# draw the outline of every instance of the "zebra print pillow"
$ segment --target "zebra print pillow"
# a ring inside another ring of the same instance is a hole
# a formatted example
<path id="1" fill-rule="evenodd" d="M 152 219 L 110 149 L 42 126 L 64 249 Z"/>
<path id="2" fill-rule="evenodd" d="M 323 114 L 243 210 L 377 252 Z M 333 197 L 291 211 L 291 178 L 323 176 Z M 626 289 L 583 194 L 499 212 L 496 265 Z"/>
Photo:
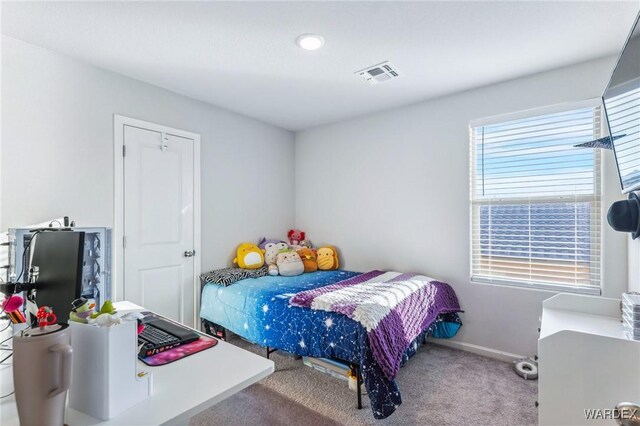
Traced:
<path id="1" fill-rule="evenodd" d="M 200 275 L 200 278 L 203 284 L 210 283 L 228 286 L 238 281 L 249 278 L 257 278 L 268 275 L 268 268 L 264 266 L 260 268 L 252 270 L 233 267 L 235 268 L 229 268 L 217 269 Z"/>

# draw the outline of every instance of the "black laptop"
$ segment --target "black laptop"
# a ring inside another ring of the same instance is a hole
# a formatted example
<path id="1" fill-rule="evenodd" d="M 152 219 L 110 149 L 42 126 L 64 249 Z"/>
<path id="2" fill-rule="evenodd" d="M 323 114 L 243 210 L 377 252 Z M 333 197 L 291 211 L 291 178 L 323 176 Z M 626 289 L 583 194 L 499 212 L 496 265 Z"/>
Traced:
<path id="1" fill-rule="evenodd" d="M 138 357 L 145 358 L 176 347 L 182 345 L 192 342 L 199 339 L 199 334 L 188 328 L 149 312 L 142 312 L 145 316 L 141 321 L 145 328 L 138 334 L 138 342 L 139 348 Z"/>

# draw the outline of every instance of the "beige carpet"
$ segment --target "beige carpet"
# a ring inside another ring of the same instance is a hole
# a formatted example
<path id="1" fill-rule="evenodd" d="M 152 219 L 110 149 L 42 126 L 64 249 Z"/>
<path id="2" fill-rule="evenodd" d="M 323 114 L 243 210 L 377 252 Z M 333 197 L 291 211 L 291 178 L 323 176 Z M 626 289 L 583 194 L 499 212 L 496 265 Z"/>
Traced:
<path id="1" fill-rule="evenodd" d="M 303 365 L 301 360 L 277 352 L 271 355 L 276 365 L 276 372 L 267 378 L 192 418 L 190 425 L 318 425 L 471 425 L 537 425 L 537 409 L 534 404 L 537 393 L 537 381 L 524 381 L 514 373 L 511 364 L 428 343 L 401 369 L 397 379 L 404 402 L 393 415 L 384 420 L 374 420 L 368 398 L 364 396 L 364 408 L 357 411 L 355 392 L 348 389 L 346 383 L 322 374 Z M 229 342 L 253 352 L 264 354 L 264 349 L 234 337 Z"/>

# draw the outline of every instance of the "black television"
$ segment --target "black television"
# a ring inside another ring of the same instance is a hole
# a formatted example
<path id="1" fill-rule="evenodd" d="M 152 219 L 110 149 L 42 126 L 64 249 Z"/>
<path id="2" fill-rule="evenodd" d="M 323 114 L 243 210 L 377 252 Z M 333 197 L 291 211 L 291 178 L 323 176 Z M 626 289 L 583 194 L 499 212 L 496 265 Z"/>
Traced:
<path id="1" fill-rule="evenodd" d="M 618 172 L 623 194 L 640 189 L 640 32 L 640 13 L 637 17 L 617 62 L 609 82 L 602 96 L 609 133 L 615 156 Z"/>
<path id="2" fill-rule="evenodd" d="M 68 323 L 70 311 L 72 307 L 71 302 L 81 296 L 83 263 L 84 232 L 66 231 L 43 231 L 35 235 L 32 250 L 31 267 L 38 266 L 38 278 L 35 284 L 35 300 L 38 307 L 47 306 L 51 307 L 57 317 L 57 323 Z"/>

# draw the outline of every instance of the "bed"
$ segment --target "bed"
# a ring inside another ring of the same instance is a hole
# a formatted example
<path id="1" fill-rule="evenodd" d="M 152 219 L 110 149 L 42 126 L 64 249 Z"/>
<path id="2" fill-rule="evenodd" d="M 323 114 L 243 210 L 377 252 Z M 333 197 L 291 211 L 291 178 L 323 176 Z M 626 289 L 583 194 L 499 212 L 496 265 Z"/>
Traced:
<path id="1" fill-rule="evenodd" d="M 229 286 L 203 283 L 200 317 L 208 330 L 212 326 L 222 327 L 250 341 L 267 348 L 267 355 L 271 348 L 303 356 L 330 358 L 340 360 L 355 366 L 358 379 L 362 378 L 370 400 L 374 417 L 379 419 L 389 417 L 402 402 L 399 389 L 395 381 L 387 378 L 376 361 L 371 349 L 365 328 L 359 323 L 342 314 L 292 306 L 290 301 L 294 295 L 366 276 L 357 272 L 339 270 L 308 273 L 293 277 L 271 276 L 243 279 Z M 454 312 L 441 314 L 414 339 L 402 355 L 402 365 L 414 354 L 427 337 L 448 338 L 456 334 L 461 325 L 458 315 Z M 372 271 L 365 274 L 384 273 L 380 271 Z"/>

